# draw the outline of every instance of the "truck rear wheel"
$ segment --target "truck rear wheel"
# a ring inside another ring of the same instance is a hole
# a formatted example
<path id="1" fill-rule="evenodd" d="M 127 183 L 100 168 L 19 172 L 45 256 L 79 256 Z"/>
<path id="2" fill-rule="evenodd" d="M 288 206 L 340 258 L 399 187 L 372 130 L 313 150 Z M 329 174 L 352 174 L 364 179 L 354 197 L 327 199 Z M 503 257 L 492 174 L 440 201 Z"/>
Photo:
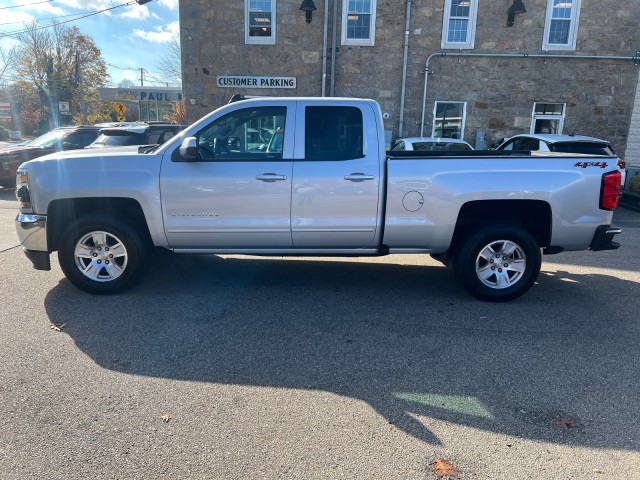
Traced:
<path id="1" fill-rule="evenodd" d="M 128 224 L 113 217 L 96 215 L 81 218 L 69 227 L 63 235 L 58 253 L 59 263 L 66 277 L 77 287 L 89 293 L 98 294 L 113 294 L 122 292 L 132 287 L 140 278 L 148 264 L 149 250 L 142 236 Z"/>
<path id="2" fill-rule="evenodd" d="M 533 284 L 537 278 L 541 267 L 541 254 L 539 246 L 531 234 L 522 228 L 510 225 L 487 227 L 470 236 L 461 246 L 454 257 L 454 270 L 469 293 L 482 300 L 497 302 L 507 301 L 518 297 L 525 293 Z"/>

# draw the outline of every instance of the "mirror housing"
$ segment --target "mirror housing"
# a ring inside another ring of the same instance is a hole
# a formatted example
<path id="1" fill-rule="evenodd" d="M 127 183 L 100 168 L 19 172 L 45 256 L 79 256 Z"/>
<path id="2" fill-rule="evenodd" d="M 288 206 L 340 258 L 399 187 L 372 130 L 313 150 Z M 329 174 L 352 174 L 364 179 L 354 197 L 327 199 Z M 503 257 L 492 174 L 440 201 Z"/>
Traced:
<path id="1" fill-rule="evenodd" d="M 183 140 L 179 149 L 180 155 L 184 160 L 197 160 L 199 157 L 197 139 L 194 137 L 187 137 Z"/>

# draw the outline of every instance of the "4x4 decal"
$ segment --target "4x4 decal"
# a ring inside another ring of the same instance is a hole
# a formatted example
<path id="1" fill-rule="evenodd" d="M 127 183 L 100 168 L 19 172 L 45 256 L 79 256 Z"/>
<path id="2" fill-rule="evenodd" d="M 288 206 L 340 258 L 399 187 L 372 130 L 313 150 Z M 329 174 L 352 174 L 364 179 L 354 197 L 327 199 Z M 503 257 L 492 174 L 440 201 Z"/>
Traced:
<path id="1" fill-rule="evenodd" d="M 576 162 L 574 166 L 575 167 L 579 167 L 583 168 L 592 167 L 606 168 L 608 164 L 606 162 L 602 162 L 598 161 L 599 162 Z"/>

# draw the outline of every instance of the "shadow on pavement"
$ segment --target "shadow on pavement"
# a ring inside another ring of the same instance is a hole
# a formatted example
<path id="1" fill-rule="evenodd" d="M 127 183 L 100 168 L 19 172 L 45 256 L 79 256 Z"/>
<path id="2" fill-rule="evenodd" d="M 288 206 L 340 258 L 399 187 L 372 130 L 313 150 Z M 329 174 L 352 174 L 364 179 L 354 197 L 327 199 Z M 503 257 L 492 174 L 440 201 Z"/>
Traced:
<path id="1" fill-rule="evenodd" d="M 506 304 L 482 303 L 467 295 L 444 267 L 332 261 L 164 255 L 139 287 L 124 295 L 108 297 L 85 295 L 63 280 L 46 296 L 45 305 L 50 321 L 67 323 L 64 330 L 82 351 L 102 367 L 124 373 L 189 381 L 327 391 L 366 402 L 390 423 L 428 444 L 441 443 L 428 427 L 430 417 L 494 432 L 543 441 L 602 448 L 640 450 L 640 432 L 625 427 L 640 423 L 638 372 L 640 356 L 637 314 L 624 303 L 637 300 L 638 284 L 607 276 L 542 273 L 539 283 L 525 297 Z"/>

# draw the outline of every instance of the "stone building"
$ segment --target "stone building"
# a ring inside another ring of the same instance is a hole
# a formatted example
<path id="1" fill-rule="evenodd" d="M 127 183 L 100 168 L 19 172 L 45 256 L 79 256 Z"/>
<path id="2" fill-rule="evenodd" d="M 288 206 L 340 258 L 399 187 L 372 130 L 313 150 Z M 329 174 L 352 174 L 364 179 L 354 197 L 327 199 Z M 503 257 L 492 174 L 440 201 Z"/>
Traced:
<path id="1" fill-rule="evenodd" d="M 462 138 L 479 148 L 487 148 L 505 137 L 518 133 L 541 132 L 589 135 L 610 140 L 618 154 L 632 153 L 629 163 L 640 163 L 640 110 L 638 80 L 640 65 L 640 2 L 621 2 L 617 0 L 231 0 L 180 0 L 183 84 L 189 122 L 226 103 L 235 92 L 247 95 L 320 96 L 351 96 L 377 99 L 384 113 L 388 141 L 403 136 L 441 136 Z M 306 12 L 301 7 L 317 8 Z"/>

